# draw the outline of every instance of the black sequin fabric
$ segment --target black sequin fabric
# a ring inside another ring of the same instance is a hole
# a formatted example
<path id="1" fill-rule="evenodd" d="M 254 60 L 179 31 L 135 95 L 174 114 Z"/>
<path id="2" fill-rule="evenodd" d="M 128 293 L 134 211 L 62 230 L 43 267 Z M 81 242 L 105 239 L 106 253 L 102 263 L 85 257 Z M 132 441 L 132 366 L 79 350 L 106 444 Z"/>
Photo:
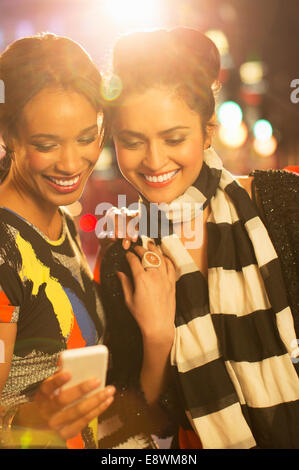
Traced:
<path id="1" fill-rule="evenodd" d="M 299 175 L 289 172 L 281 170 L 256 170 L 250 174 L 254 177 L 254 184 L 257 206 L 260 212 L 278 256 L 279 257 L 288 298 L 288 301 L 293 314 L 297 336 L 299 339 Z"/>

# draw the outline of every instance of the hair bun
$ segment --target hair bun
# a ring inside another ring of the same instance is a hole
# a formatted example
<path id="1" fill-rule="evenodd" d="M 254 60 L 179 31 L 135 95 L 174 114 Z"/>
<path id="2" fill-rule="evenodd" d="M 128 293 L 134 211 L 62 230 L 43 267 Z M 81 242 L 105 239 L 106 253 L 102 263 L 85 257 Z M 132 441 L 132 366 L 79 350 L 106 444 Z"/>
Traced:
<path id="1" fill-rule="evenodd" d="M 211 86 L 218 79 L 220 70 L 220 55 L 218 49 L 213 41 L 205 35 L 199 31 L 194 29 L 183 27 L 178 27 L 170 31 L 170 33 L 175 39 L 179 48 L 185 49 L 188 55 L 197 61 L 197 65 L 202 68 L 208 77 Z"/>

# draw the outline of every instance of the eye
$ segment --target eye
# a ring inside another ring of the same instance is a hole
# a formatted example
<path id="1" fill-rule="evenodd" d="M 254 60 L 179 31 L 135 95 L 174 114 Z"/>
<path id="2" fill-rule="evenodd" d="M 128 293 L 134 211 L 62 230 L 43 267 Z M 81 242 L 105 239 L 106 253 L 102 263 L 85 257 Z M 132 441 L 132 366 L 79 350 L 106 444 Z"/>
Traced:
<path id="1" fill-rule="evenodd" d="M 184 142 L 186 139 L 184 136 L 183 138 L 171 139 L 166 139 L 165 142 L 169 145 L 173 146 L 178 145 Z"/>
<path id="2" fill-rule="evenodd" d="M 56 145 L 56 144 L 43 145 L 39 144 L 33 144 L 36 149 L 40 152 L 45 152 L 43 153 L 49 152 L 55 149 Z"/>
<path id="3" fill-rule="evenodd" d="M 138 141 L 130 142 L 122 140 L 121 141 L 121 145 L 126 148 L 129 149 L 136 149 L 142 145 L 143 143 L 142 141 Z"/>
<path id="4" fill-rule="evenodd" d="M 78 142 L 84 145 L 87 145 L 95 141 L 97 137 L 98 136 L 91 136 L 93 137 L 85 138 L 78 139 Z"/>

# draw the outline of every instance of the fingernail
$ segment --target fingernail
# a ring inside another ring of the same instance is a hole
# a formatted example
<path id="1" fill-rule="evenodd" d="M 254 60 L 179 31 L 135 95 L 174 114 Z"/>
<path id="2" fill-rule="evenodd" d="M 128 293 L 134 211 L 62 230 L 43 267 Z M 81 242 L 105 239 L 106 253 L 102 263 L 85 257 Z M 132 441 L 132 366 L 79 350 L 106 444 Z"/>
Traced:
<path id="1" fill-rule="evenodd" d="M 109 396 L 110 395 L 114 394 L 116 390 L 115 387 L 111 386 L 109 386 L 106 388 L 106 392 Z"/>
<path id="2" fill-rule="evenodd" d="M 128 241 L 130 240 L 126 239 L 123 241 L 123 247 L 124 249 L 128 249 L 129 247 L 130 242 Z"/>

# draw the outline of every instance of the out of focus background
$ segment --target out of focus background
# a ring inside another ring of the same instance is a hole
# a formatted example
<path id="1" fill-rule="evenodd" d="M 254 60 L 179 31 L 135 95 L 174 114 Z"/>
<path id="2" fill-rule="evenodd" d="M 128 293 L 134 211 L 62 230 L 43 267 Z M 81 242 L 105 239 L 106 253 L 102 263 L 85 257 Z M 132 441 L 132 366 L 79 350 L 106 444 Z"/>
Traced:
<path id="1" fill-rule="evenodd" d="M 101 70 L 107 69 L 113 45 L 118 36 L 131 31 L 184 26 L 196 28 L 207 34 L 216 44 L 220 50 L 222 67 L 220 77 L 222 85 L 217 104 L 218 129 L 213 146 L 221 156 L 227 169 L 238 175 L 247 174 L 254 169 L 280 168 L 291 167 L 299 164 L 299 15 L 299 0 L 0 0 L 0 53 L 15 39 L 45 31 L 67 36 L 77 41 L 87 50 Z M 71 207 L 80 232 L 84 249 L 92 269 L 98 245 L 95 229 L 97 219 L 95 208 L 102 201 L 118 204 L 117 194 L 126 195 L 128 204 L 138 199 L 136 193 L 122 178 L 117 167 L 113 145 L 109 143 L 103 151 L 97 166 L 90 179 L 80 201 Z"/>

